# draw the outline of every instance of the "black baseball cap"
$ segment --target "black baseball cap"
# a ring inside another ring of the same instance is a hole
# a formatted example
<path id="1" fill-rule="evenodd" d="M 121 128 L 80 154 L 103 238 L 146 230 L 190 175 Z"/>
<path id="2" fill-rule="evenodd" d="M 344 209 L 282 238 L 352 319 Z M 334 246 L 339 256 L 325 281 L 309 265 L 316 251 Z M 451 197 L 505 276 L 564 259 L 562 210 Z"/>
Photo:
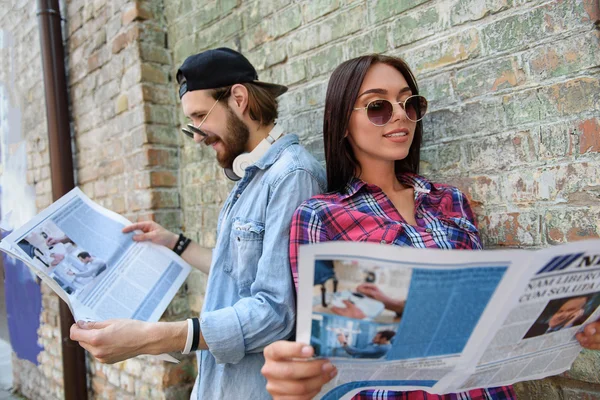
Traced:
<path id="1" fill-rule="evenodd" d="M 180 86 L 179 93 L 180 99 L 186 92 L 191 91 L 207 89 L 214 89 L 229 86 L 240 83 L 253 83 L 263 87 L 273 92 L 276 97 L 286 92 L 288 88 L 286 86 L 258 81 L 258 75 L 255 69 L 249 61 L 240 53 L 234 50 L 225 47 L 209 50 L 187 57 L 177 72 L 176 79 Z"/>

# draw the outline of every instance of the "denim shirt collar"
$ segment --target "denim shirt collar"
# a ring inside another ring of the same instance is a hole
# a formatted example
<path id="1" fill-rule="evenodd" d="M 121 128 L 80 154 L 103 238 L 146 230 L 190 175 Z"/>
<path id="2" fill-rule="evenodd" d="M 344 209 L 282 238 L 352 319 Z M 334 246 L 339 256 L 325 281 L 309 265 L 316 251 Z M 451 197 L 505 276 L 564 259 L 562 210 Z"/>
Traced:
<path id="1" fill-rule="evenodd" d="M 262 170 L 267 169 L 277 161 L 283 151 L 287 148 L 292 145 L 299 144 L 299 139 L 297 135 L 293 134 L 285 134 L 275 141 L 263 156 L 255 163 L 252 165 Z"/>

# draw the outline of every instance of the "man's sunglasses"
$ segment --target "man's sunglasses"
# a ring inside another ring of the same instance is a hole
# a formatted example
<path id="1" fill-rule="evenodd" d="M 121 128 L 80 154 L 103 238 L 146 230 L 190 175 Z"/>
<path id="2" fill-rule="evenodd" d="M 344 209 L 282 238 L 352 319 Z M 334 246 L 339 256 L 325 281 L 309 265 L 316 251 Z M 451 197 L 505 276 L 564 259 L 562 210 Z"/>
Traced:
<path id="1" fill-rule="evenodd" d="M 390 101 L 382 99 L 374 100 L 368 103 L 366 107 L 354 108 L 354 110 L 366 110 L 369 121 L 376 126 L 384 126 L 391 120 L 394 112 L 394 104 L 398 104 L 405 112 L 407 117 L 410 121 L 417 122 L 421 120 L 425 115 L 427 111 L 428 103 L 425 97 L 418 95 L 413 95 L 402 101 L 392 103 Z"/>
<path id="2" fill-rule="evenodd" d="M 196 127 L 192 124 L 187 124 L 187 128 L 185 128 L 185 127 L 181 129 L 183 133 L 191 139 L 195 138 L 194 137 L 194 133 L 196 133 L 204 137 L 208 136 L 205 132 Z"/>
<path id="3" fill-rule="evenodd" d="M 194 139 L 194 135 L 195 133 L 203 136 L 203 141 L 209 135 L 201 129 L 202 126 L 214 108 L 218 103 L 221 98 L 227 93 L 228 93 L 231 88 L 221 93 L 217 99 L 197 127 L 192 124 L 187 124 L 187 128 L 182 128 L 182 132 L 187 136 L 192 139 Z"/>

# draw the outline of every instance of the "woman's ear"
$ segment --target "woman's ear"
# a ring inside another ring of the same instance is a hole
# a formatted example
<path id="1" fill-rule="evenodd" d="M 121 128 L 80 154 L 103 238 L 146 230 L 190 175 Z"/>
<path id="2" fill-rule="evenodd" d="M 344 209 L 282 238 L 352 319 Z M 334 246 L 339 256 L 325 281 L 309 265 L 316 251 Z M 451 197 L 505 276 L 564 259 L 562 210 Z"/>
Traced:
<path id="1" fill-rule="evenodd" d="M 236 84 L 231 87 L 230 107 L 235 110 L 240 114 L 238 115 L 243 115 L 247 111 L 248 107 L 248 90 L 244 85 L 240 84 Z"/>

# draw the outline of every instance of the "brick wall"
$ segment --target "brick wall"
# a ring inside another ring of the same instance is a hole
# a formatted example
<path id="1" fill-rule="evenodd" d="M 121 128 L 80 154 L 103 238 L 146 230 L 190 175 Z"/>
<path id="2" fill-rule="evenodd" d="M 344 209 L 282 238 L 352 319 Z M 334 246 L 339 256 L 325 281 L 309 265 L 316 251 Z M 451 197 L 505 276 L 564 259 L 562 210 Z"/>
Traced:
<path id="1" fill-rule="evenodd" d="M 171 83 L 171 53 L 168 47 L 161 1 L 133 1 L 113 0 L 99 1 L 69 0 L 67 4 L 67 33 L 66 38 L 73 126 L 75 137 L 77 181 L 83 191 L 100 204 L 134 221 L 151 219 L 174 231 L 179 231 L 181 223 L 178 168 L 180 161 L 179 143 L 180 135 L 176 134 L 176 94 Z M 120 398 L 174 399 L 187 397 L 195 377 L 193 357 L 188 357 L 179 365 L 154 361 L 148 358 L 137 358 L 111 366 L 103 365 L 90 359 L 91 391 L 95 399 Z M 190 313 L 184 286 L 175 298 L 163 316 L 163 320 L 182 320 Z"/>
<path id="2" fill-rule="evenodd" d="M 181 223 L 178 185 L 179 151 L 179 135 L 175 134 L 175 93 L 170 85 L 171 53 L 167 48 L 166 35 L 159 2 L 107 1 L 80 1 L 65 1 L 61 5 L 61 14 L 66 20 L 63 31 L 65 45 L 74 145 L 76 182 L 85 193 L 102 205 L 135 221 L 153 219 L 173 230 L 179 230 Z M 14 0 L 0 13 L 0 26 L 13 39 L 14 47 L 2 53 L 2 82 L 9 82 L 13 75 L 17 77 L 11 106 L 18 108 L 23 117 L 22 132 L 28 148 L 27 183 L 35 187 L 36 205 L 40 210 L 52 202 L 49 159 L 39 35 L 35 1 Z M 195 374 L 194 357 L 185 358 L 178 366 L 141 357 L 111 366 L 99 364 L 89 357 L 89 376 L 90 398 L 109 399 L 119 398 L 172 399 L 188 397 Z M 15 387 L 27 398 L 60 399 L 64 398 L 58 307 L 58 298 L 47 287 L 42 286 L 43 299 L 39 340 L 44 349 L 38 358 L 39 366 L 13 357 Z M 163 316 L 163 320 L 181 320 L 190 313 L 185 287 L 177 295 Z"/>
<path id="3" fill-rule="evenodd" d="M 258 69 L 260 79 L 290 85 L 290 91 L 281 98 L 280 121 L 289 131 L 296 132 L 317 157 L 323 160 L 322 127 L 324 97 L 329 74 L 343 61 L 372 51 L 403 56 L 416 72 L 422 90 L 431 102 L 431 112 L 425 121 L 421 172 L 434 180 L 456 184 L 472 199 L 486 247 L 538 247 L 600 236 L 600 120 L 600 33 L 598 29 L 600 14 L 597 1 L 452 0 L 304 1 L 173 1 L 165 2 L 165 12 L 175 68 L 190 54 L 222 44 L 242 51 Z M 217 210 L 229 185 L 217 169 L 211 153 L 184 144 L 181 163 L 183 221 L 187 230 L 198 234 L 200 241 L 207 245 L 213 244 Z M 583 352 L 570 373 L 565 376 L 517 385 L 520 398 L 576 398 L 600 395 L 600 357 L 598 352 Z M 192 303 L 200 305 L 202 295 L 191 294 Z"/>
<path id="4" fill-rule="evenodd" d="M 258 67 L 260 79 L 289 85 L 291 90 L 280 99 L 280 123 L 300 135 L 302 142 L 321 160 L 323 104 L 328 75 L 342 61 L 365 53 L 378 52 L 403 56 L 416 71 L 423 92 L 431 100 L 432 110 L 425 122 L 422 173 L 433 179 L 458 185 L 469 195 L 477 213 L 483 238 L 488 247 L 538 247 L 600 235 L 600 172 L 600 43 L 598 2 L 593 0 L 528 1 L 520 0 L 366 0 L 359 1 L 225 0 L 214 1 L 164 0 L 68 0 L 63 10 L 75 146 L 77 181 L 84 191 L 101 204 L 134 220 L 151 218 L 174 230 L 182 229 L 205 246 L 214 246 L 217 214 L 231 186 L 216 164 L 212 149 L 200 148 L 175 131 L 183 121 L 172 77 L 186 56 L 214 46 L 228 46 L 242 51 Z M 28 182 L 35 186 L 38 208 L 51 202 L 45 123 L 43 117 L 43 93 L 35 6 L 23 0 L 11 0 L 7 11 L 0 12 L 0 25 L 16 36 L 15 57 L 24 67 L 17 83 L 25 137 L 29 145 Z M 136 359 L 110 367 L 90 362 L 91 394 L 99 398 L 179 398 L 189 391 L 194 369 L 191 359 L 177 367 Z M 21 374 L 21 387 L 28 397 L 37 398 L 40 391 L 62 397 L 56 297 L 46 292 L 39 340 L 45 345 L 40 367 L 26 366 L 32 375 Z M 522 398 L 575 398 L 600 394 L 600 356 L 595 352 L 583 352 L 570 372 L 559 377 L 517 385 Z M 167 312 L 166 319 L 177 319 L 201 309 L 206 276 L 194 271 Z"/>

